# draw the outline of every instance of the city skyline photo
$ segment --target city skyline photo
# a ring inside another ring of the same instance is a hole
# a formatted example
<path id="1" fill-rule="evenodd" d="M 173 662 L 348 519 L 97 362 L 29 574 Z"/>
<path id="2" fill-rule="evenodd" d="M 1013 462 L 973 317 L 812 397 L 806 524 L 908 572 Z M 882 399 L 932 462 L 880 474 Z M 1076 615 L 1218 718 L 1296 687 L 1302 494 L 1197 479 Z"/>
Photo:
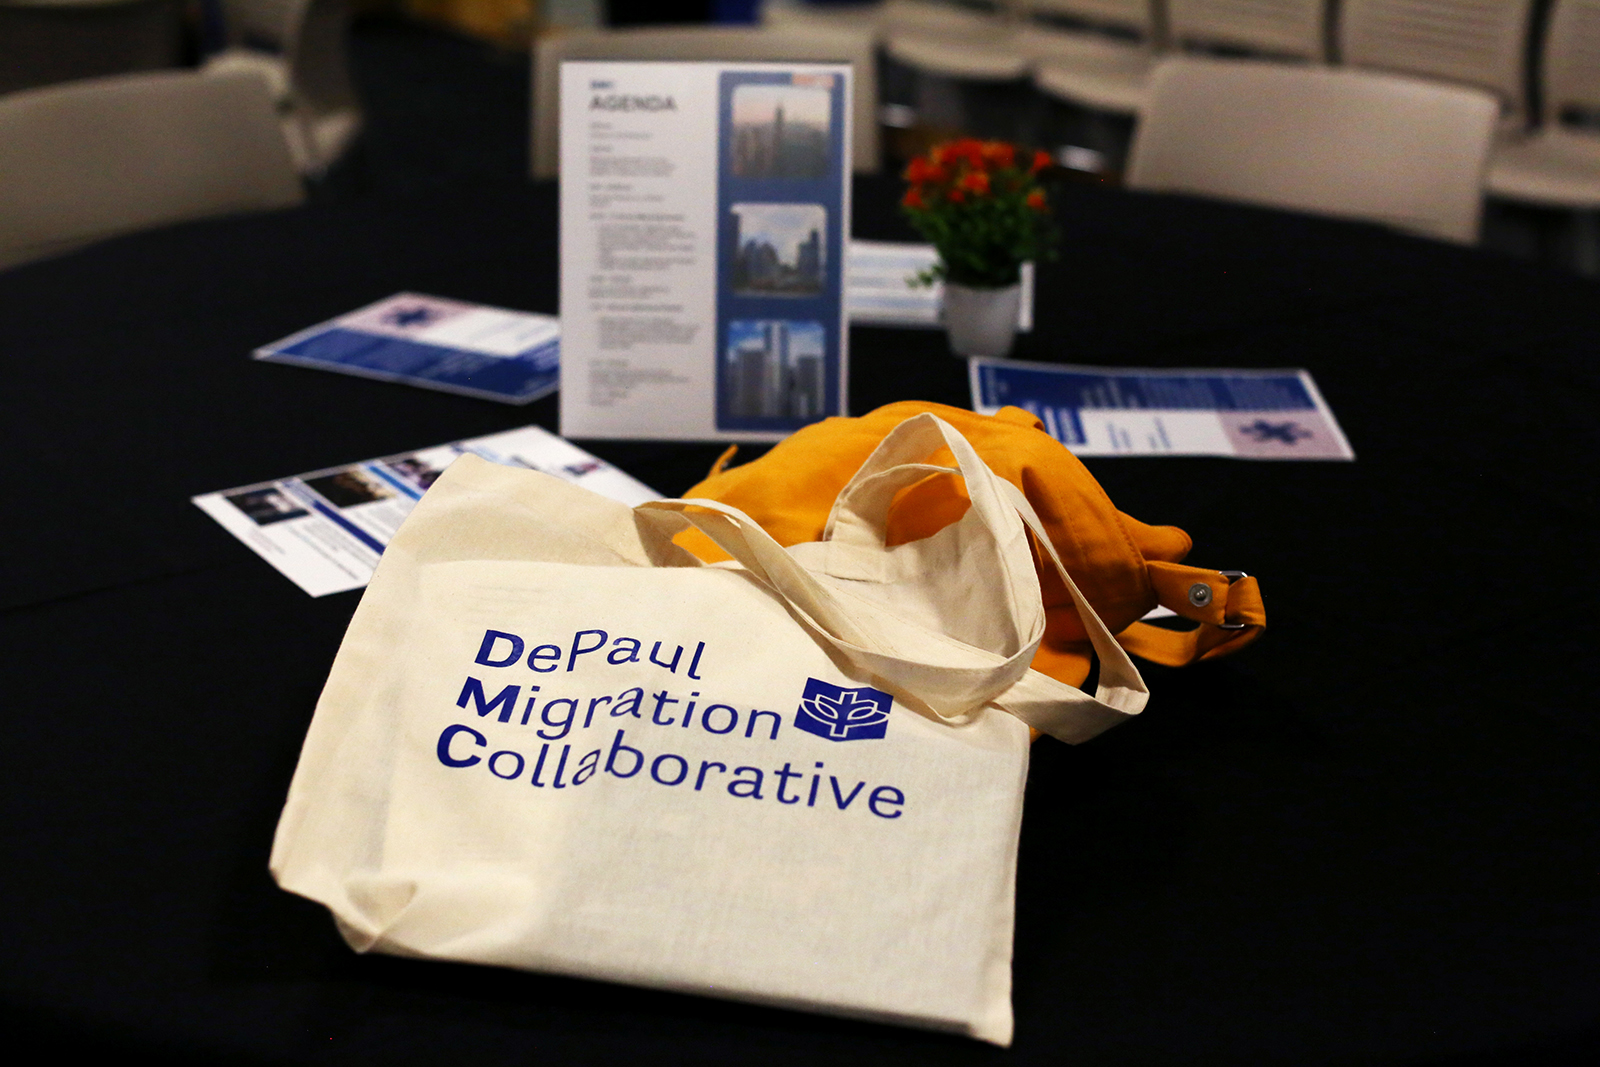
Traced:
<path id="1" fill-rule="evenodd" d="M 825 243 L 827 209 L 817 204 L 737 203 L 731 206 L 734 249 L 733 288 L 740 295 L 814 296 L 822 292 L 827 266 Z"/>
<path id="2" fill-rule="evenodd" d="M 742 419 L 811 419 L 821 414 L 825 393 L 826 335 L 823 323 L 812 320 L 735 319 L 729 322 L 722 380 L 724 410 L 728 415 Z"/>
<path id="3" fill-rule="evenodd" d="M 832 90 L 809 85 L 745 84 L 732 90 L 732 172 L 741 178 L 822 178 L 828 173 Z"/>

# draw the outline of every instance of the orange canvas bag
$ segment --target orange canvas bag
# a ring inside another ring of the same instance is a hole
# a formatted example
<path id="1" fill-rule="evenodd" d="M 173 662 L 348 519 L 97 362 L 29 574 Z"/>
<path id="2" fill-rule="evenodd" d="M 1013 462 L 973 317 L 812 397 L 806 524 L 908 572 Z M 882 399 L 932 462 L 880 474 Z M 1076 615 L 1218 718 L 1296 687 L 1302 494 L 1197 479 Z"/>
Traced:
<path id="1" fill-rule="evenodd" d="M 997 475 L 1017 486 L 1031 503 L 1076 584 L 1126 651 L 1161 665 L 1176 666 L 1229 654 L 1255 640 L 1266 626 L 1257 580 L 1240 572 L 1201 568 L 1181 563 L 1193 546 L 1189 535 L 1177 527 L 1148 525 L 1117 510 L 1081 461 L 1046 433 L 1037 417 L 1012 406 L 990 417 L 940 404 L 910 401 L 886 405 L 864 416 L 831 418 L 797 431 L 757 461 L 729 468 L 735 449 L 725 452 L 705 479 L 682 496 L 720 501 L 746 512 L 783 547 L 821 539 L 837 495 L 892 428 L 916 414 L 929 411 L 953 425 Z M 1034 547 L 1047 618 L 1046 633 L 1031 667 L 1071 686 L 1081 686 L 1090 672 L 1093 650 L 1064 583 Z M 969 505 L 964 484 L 955 474 L 937 474 L 899 492 L 890 508 L 887 542 L 892 546 L 928 537 L 960 517 Z M 679 535 L 676 542 L 708 562 L 729 558 L 708 537 L 692 529 Z M 1198 625 L 1188 630 L 1165 629 L 1139 620 L 1159 605 Z M 931 454 L 924 462 L 954 466 L 948 449 Z"/>

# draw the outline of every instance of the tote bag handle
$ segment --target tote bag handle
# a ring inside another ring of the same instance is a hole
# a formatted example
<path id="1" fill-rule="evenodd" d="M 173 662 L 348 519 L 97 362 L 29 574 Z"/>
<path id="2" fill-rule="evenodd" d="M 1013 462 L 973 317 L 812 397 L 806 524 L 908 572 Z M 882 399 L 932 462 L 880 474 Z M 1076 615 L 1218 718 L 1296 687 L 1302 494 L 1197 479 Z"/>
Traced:
<path id="1" fill-rule="evenodd" d="M 661 500 L 639 506 L 641 525 L 665 540 L 690 525 L 702 532 L 784 600 L 799 621 L 848 660 L 883 681 L 903 699 L 950 723 L 962 723 L 990 702 L 1037 729 L 1075 744 L 1142 710 L 1148 694 L 1136 668 L 1072 580 L 1031 505 L 1016 487 L 995 476 L 961 435 L 940 418 L 926 412 L 906 421 L 889 433 L 836 500 L 822 543 L 833 547 L 828 563 L 847 563 L 851 578 L 866 579 L 862 564 L 889 559 L 885 538 L 889 505 L 898 491 L 935 473 L 956 473 L 964 477 L 973 506 L 962 520 L 986 530 L 999 572 L 995 575 L 1017 624 L 1016 645 L 1006 654 L 977 647 L 870 602 L 812 572 L 743 512 L 714 500 Z M 1059 573 L 1101 661 L 1100 683 L 1094 696 L 1028 668 L 1045 630 L 1042 600 L 1024 529 L 1030 530 Z M 917 462 L 941 446 L 949 447 L 959 466 L 953 468 Z"/>

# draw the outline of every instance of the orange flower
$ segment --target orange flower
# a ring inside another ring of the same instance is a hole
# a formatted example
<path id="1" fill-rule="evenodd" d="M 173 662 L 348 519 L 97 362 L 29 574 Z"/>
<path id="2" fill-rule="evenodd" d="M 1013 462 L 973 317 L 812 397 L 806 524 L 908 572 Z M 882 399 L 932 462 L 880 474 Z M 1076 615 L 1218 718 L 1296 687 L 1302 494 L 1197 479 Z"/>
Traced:
<path id="1" fill-rule="evenodd" d="M 943 262 L 967 261 L 981 265 L 975 269 L 1000 277 L 1017 264 L 1031 260 L 1051 258 L 1054 229 L 1049 220 L 1050 206 L 1037 174 L 1053 164 L 1048 152 L 1023 149 L 1005 141 L 984 141 L 968 137 L 933 146 L 925 155 L 908 161 L 904 174 L 907 183 L 900 205 L 903 216 L 924 238 L 934 240 Z"/>
<path id="2" fill-rule="evenodd" d="M 936 165 L 932 164 L 925 158 L 919 156 L 911 161 L 906 170 L 904 177 L 909 182 L 918 183 L 937 179 L 942 172 Z"/>
<path id="3" fill-rule="evenodd" d="M 966 138 L 942 145 L 940 163 L 963 161 L 972 168 L 981 168 L 984 163 L 984 144 L 974 138 Z"/>
<path id="4" fill-rule="evenodd" d="M 1010 168 L 1015 164 L 1016 147 L 1008 142 L 987 142 L 983 147 L 983 155 L 990 164 L 1002 168 Z"/>

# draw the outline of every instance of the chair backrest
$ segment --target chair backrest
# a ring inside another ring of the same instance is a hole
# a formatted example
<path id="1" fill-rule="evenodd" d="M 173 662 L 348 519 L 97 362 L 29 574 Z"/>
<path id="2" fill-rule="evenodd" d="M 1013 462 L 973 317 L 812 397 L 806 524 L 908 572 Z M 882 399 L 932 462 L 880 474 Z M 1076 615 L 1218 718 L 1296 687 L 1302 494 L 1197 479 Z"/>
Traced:
<path id="1" fill-rule="evenodd" d="M 1157 25 L 1155 7 L 1151 0 L 1019 0 L 1018 9 L 1035 16 L 1063 16 L 1096 24 L 1128 30 L 1148 39 L 1154 37 Z"/>
<path id="2" fill-rule="evenodd" d="M 759 5 L 761 24 L 769 26 L 801 24 L 850 29 L 872 32 L 876 28 L 885 5 L 877 2 L 856 4 L 813 3 L 808 0 L 767 0 Z"/>
<path id="3" fill-rule="evenodd" d="M 299 103 L 316 112 L 358 108 L 359 104 L 348 64 L 348 32 L 349 16 L 345 0 L 292 0 L 299 16 L 293 24 L 294 33 L 284 49 L 289 66 L 289 83 Z"/>
<path id="4" fill-rule="evenodd" d="M 221 4 L 226 38 L 230 45 L 273 49 L 286 52 L 297 32 L 309 0 L 222 0 Z"/>
<path id="5" fill-rule="evenodd" d="M 1022 41 L 1015 35 L 980 41 L 918 32 L 894 32 L 884 41 L 884 51 L 891 60 L 923 74 L 965 81 L 994 82 L 1012 81 L 1025 78 L 1032 64 L 1031 56 L 1022 46 Z"/>
<path id="6" fill-rule="evenodd" d="M 182 0 L 82 0 L 70 3 L 32 3 L 10 0 L 0 3 L 0 94 L 67 81 L 179 66 L 183 58 Z"/>
<path id="7" fill-rule="evenodd" d="M 319 114 L 343 110 L 359 110 L 359 102 L 350 73 L 347 55 L 349 14 L 345 0 L 224 0 L 224 10 L 228 40 L 233 49 L 244 49 L 243 54 L 255 56 L 263 52 L 280 53 L 284 79 L 297 107 Z"/>
<path id="8" fill-rule="evenodd" d="M 1008 21 L 1003 15 L 981 11 L 951 3 L 928 0 L 887 0 L 878 10 L 876 22 L 880 34 L 908 32 L 977 39 L 1003 30 Z"/>
<path id="9" fill-rule="evenodd" d="M 1013 81 L 1024 77 L 1030 65 L 1026 55 L 1014 45 L 1015 21 L 1001 14 L 987 13 L 946 3 L 931 3 L 918 0 L 890 0 L 879 10 L 879 38 L 887 59 L 903 67 L 942 78 L 983 81 Z"/>
<path id="10" fill-rule="evenodd" d="M 1497 113 L 1496 99 L 1482 90 L 1356 70 L 1259 62 L 1178 58 L 1161 62 L 1153 75 L 1149 100 L 1136 131 L 1126 181 L 1133 188 L 1211 196 L 1316 213 L 1364 219 L 1463 243 L 1475 242 L 1481 210 L 1482 177 Z"/>
<path id="11" fill-rule="evenodd" d="M 1578 109 L 1593 113 L 1600 110 L 1600 0 L 1557 0 L 1545 41 L 1543 68 L 1543 110 L 1547 123 L 1559 122 L 1565 110 Z"/>
<path id="12" fill-rule="evenodd" d="M 1168 0 L 1168 24 L 1171 37 L 1177 43 L 1234 47 L 1262 54 L 1304 59 L 1321 60 L 1327 57 L 1326 0 Z"/>
<path id="13" fill-rule="evenodd" d="M 203 75 L 191 71 L 119 76 L 19 92 L 0 98 L 0 266 L 21 262 L 123 233 L 184 220 L 297 205 L 304 197 L 264 80 L 253 74 Z"/>
<path id="14" fill-rule="evenodd" d="M 1346 64 L 1441 79 L 1479 86 L 1497 94 L 1508 112 L 1519 116 L 1525 108 L 1525 53 L 1532 0 L 1341 0 L 1338 35 L 1340 58 Z"/>
<path id="15" fill-rule="evenodd" d="M 810 24 L 785 24 L 768 27 L 675 27 L 572 32 L 548 35 L 536 41 L 533 59 L 531 172 L 536 179 L 556 177 L 559 169 L 560 63 L 570 60 L 630 61 L 665 60 L 740 62 L 848 62 L 853 68 L 852 146 L 853 170 L 876 173 L 879 165 L 878 102 L 875 42 L 870 32 L 818 27 Z"/>

